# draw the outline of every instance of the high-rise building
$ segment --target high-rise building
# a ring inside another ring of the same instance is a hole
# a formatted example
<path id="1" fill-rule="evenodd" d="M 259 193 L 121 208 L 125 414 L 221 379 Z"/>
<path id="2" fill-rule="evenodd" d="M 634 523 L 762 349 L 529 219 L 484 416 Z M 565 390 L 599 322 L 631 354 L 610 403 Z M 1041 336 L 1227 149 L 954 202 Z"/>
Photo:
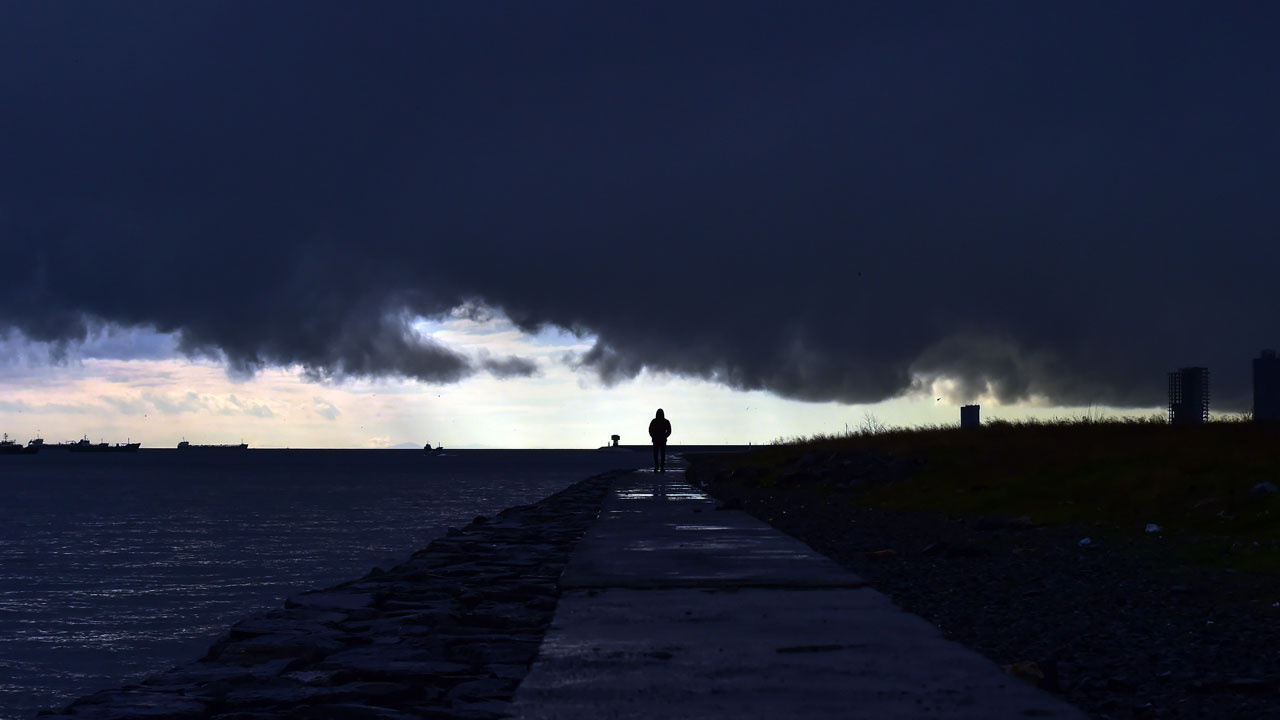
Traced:
<path id="1" fill-rule="evenodd" d="M 1203 367 L 1185 367 L 1168 374 L 1169 422 L 1176 425 L 1202 424 L 1208 421 L 1210 396 L 1209 375 L 1208 369 Z"/>
<path id="2" fill-rule="evenodd" d="M 966 405 L 961 407 L 961 428 L 980 427 L 980 405 L 972 404 L 974 405 Z"/>
<path id="3" fill-rule="evenodd" d="M 1252 360 L 1253 394 L 1253 418 L 1255 422 L 1280 421 L 1280 362 L 1274 350 L 1263 350 L 1258 358 Z"/>

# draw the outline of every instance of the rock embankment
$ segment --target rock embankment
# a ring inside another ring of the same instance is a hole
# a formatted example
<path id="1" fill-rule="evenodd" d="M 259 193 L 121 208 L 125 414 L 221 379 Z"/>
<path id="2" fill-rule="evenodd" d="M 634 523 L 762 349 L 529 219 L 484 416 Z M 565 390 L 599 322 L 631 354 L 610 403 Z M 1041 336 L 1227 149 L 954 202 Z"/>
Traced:
<path id="1" fill-rule="evenodd" d="M 149 677 L 138 685 L 99 692 L 41 716 L 100 720 L 151 717 L 221 720 L 319 719 L 388 720 L 415 718 L 499 718 L 536 655 L 558 601 L 557 580 L 573 548 L 596 517 L 613 474 L 588 479 L 535 504 L 508 509 L 491 519 L 481 517 L 416 553 L 406 562 L 389 570 L 375 569 L 363 578 L 288 599 L 283 608 L 239 622 L 197 662 Z"/>

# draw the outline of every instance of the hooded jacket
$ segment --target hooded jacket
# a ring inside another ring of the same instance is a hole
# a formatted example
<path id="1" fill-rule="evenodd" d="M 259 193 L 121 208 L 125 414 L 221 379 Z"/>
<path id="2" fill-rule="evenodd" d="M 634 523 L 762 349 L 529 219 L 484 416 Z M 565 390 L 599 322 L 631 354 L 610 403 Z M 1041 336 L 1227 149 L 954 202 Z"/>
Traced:
<path id="1" fill-rule="evenodd" d="M 667 439 L 671 434 L 672 430 L 670 422 L 664 418 L 664 414 L 662 410 L 658 410 L 655 418 L 650 422 L 648 431 L 651 438 L 654 443 L 665 443 Z"/>

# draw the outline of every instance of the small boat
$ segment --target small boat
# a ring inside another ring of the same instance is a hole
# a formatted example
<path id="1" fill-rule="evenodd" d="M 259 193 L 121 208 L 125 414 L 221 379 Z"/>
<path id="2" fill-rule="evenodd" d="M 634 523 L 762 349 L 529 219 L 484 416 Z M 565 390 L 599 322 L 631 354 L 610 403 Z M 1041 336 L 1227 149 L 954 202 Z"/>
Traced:
<path id="1" fill-rule="evenodd" d="M 129 442 L 123 443 L 117 443 L 113 445 L 103 442 L 95 444 L 90 442 L 86 436 L 79 441 L 69 446 L 68 449 L 73 452 L 87 452 L 102 453 L 111 452 L 115 453 L 122 452 L 136 452 L 140 447 L 140 443 L 135 443 Z"/>
<path id="2" fill-rule="evenodd" d="M 443 445 L 433 448 L 428 442 L 424 447 L 424 453 L 431 455 L 440 455 L 444 453 L 444 449 Z"/>
<path id="3" fill-rule="evenodd" d="M 24 446 L 14 441 L 9 440 L 7 432 L 0 441 L 0 454 L 8 455 L 31 454 L 36 454 L 39 450 L 39 446 Z"/>

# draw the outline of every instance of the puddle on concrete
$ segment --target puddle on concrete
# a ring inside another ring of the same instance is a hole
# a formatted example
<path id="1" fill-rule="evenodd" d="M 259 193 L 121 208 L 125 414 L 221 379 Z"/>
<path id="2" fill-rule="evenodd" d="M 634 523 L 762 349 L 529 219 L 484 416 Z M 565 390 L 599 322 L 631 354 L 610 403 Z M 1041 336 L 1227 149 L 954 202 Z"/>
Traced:
<path id="1" fill-rule="evenodd" d="M 624 490 L 617 493 L 617 498 L 625 500 L 658 499 L 673 500 L 706 500 L 705 496 L 699 493 L 683 492 L 656 492 L 648 490 Z"/>

